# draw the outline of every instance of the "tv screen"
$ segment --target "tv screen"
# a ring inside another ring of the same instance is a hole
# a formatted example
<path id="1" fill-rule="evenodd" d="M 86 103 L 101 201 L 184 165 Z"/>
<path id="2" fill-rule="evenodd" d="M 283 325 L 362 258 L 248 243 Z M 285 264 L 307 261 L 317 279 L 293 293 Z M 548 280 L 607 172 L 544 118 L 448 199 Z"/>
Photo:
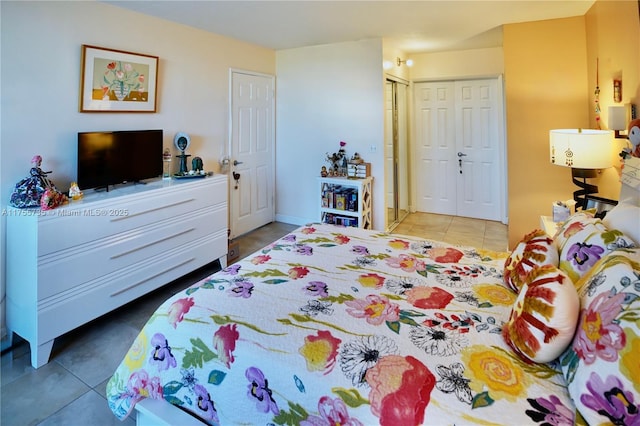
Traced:
<path id="1" fill-rule="evenodd" d="M 136 131 L 89 132 L 78 132 L 78 156 L 77 183 L 80 189 L 109 189 L 109 186 L 129 182 L 138 182 L 151 178 L 159 177 L 162 173 L 163 130 L 138 130 Z"/>

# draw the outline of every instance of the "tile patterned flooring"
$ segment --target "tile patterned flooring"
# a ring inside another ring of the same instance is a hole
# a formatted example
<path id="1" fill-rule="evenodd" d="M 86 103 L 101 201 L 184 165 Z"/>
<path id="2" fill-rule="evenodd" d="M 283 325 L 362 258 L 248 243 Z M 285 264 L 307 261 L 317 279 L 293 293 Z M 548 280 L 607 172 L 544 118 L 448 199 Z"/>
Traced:
<path id="1" fill-rule="evenodd" d="M 508 251 L 508 229 L 507 225 L 497 222 L 462 217 L 442 215 L 427 213 L 411 213 L 393 230 L 393 233 L 411 235 L 445 242 L 456 245 L 465 245 L 495 251 Z"/>
<path id="2" fill-rule="evenodd" d="M 41 426 L 134 425 L 132 417 L 122 423 L 113 416 L 106 403 L 105 392 L 106 383 L 139 331 L 153 311 L 167 298 L 196 281 L 209 275 L 218 269 L 212 265 L 201 269 L 111 313 L 56 339 L 50 362 L 37 370 L 31 367 L 29 345 L 15 337 L 13 348 L 3 353 L 0 362 L 0 424 L 7 426 L 37 425 Z M 393 232 L 493 250 L 504 251 L 507 246 L 507 226 L 499 223 L 465 218 L 419 213 L 415 213 L 408 216 Z M 240 258 L 247 256 L 294 229 L 294 225 L 274 222 L 237 239 L 240 244 Z"/>

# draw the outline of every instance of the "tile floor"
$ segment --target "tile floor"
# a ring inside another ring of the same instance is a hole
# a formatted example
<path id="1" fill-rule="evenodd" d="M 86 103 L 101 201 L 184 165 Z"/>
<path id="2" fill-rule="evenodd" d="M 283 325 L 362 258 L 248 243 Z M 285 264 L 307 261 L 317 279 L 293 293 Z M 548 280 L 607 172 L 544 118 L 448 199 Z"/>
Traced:
<path id="1" fill-rule="evenodd" d="M 167 298 L 196 281 L 209 275 L 217 270 L 213 264 L 189 275 L 59 338 L 55 342 L 50 362 L 37 370 L 31 367 L 29 345 L 24 341 L 14 340 L 14 347 L 2 354 L 0 374 L 0 425 L 7 426 L 46 425 L 82 426 L 89 425 L 134 425 L 133 418 L 121 423 L 113 416 L 106 403 L 105 392 L 106 383 L 151 313 Z M 418 213 L 409 215 L 393 232 L 493 250 L 507 250 L 507 227 L 499 223 L 455 217 Z M 240 244 L 240 258 L 245 257 L 297 227 L 292 225 L 274 222 L 237 239 Z"/>
<path id="2" fill-rule="evenodd" d="M 508 251 L 508 229 L 507 225 L 497 222 L 462 217 L 442 215 L 427 213 L 411 213 L 393 230 L 393 233 L 410 235 L 442 241 L 457 245 L 466 245 L 496 251 Z"/>

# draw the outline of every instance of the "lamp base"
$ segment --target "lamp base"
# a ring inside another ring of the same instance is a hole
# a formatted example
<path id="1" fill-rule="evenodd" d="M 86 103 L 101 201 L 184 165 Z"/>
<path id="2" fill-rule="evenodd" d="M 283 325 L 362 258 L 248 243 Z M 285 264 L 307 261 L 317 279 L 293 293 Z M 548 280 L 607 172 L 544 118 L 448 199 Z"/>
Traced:
<path id="1" fill-rule="evenodd" d="M 597 173 L 595 169 L 586 169 L 572 168 L 572 182 L 581 189 L 574 191 L 573 195 L 576 202 L 576 211 L 580 208 L 584 210 L 587 206 L 587 201 L 586 196 L 598 192 L 598 188 L 596 185 L 588 184 L 586 181 L 587 178 L 593 178 L 597 176 Z M 583 179 L 581 181 L 577 179 Z"/>

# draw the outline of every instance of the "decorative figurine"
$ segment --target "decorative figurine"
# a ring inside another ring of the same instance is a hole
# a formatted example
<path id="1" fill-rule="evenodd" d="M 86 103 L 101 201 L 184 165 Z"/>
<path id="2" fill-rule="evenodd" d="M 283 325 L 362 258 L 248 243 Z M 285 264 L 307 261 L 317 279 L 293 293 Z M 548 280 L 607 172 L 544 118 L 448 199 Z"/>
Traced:
<path id="1" fill-rule="evenodd" d="M 192 160 L 192 170 L 198 173 L 202 173 L 204 171 L 203 162 L 201 158 L 199 157 L 194 157 Z"/>
<path id="2" fill-rule="evenodd" d="M 181 151 L 182 154 L 175 156 L 180 159 L 179 171 L 179 175 L 183 176 L 188 174 L 188 169 L 186 159 L 191 156 L 185 153 L 186 149 L 190 146 L 190 137 L 184 133 L 180 132 L 175 135 L 174 142 L 175 146 Z"/>
<path id="3" fill-rule="evenodd" d="M 326 166 L 322 166 L 321 169 L 321 177 L 327 177 L 328 174 Z"/>
<path id="4" fill-rule="evenodd" d="M 69 197 L 74 200 L 78 200 L 82 198 L 83 194 L 79 188 L 76 182 L 72 182 L 69 191 Z"/>
<path id="5" fill-rule="evenodd" d="M 343 156 L 342 163 L 340 170 L 340 175 L 342 176 L 346 176 L 347 174 L 347 160 L 346 156 L 347 155 Z"/>
<path id="6" fill-rule="evenodd" d="M 629 147 L 625 147 L 619 155 L 624 160 L 630 157 L 640 157 L 640 119 L 633 119 L 628 125 L 628 142 Z"/>
<path id="7" fill-rule="evenodd" d="M 42 162 L 42 156 L 36 155 L 31 160 L 32 166 L 30 170 L 30 176 L 19 181 L 16 185 L 11 195 L 10 204 L 15 207 L 22 208 L 37 207 L 41 205 L 41 201 L 47 189 L 51 189 L 48 200 L 54 197 L 54 205 L 50 207 L 49 200 L 46 204 L 49 209 L 66 202 L 66 197 L 58 191 L 53 183 L 49 180 L 47 176 L 52 171 L 46 172 L 42 171 L 40 167 Z M 61 195 L 52 197 L 56 193 Z"/>

